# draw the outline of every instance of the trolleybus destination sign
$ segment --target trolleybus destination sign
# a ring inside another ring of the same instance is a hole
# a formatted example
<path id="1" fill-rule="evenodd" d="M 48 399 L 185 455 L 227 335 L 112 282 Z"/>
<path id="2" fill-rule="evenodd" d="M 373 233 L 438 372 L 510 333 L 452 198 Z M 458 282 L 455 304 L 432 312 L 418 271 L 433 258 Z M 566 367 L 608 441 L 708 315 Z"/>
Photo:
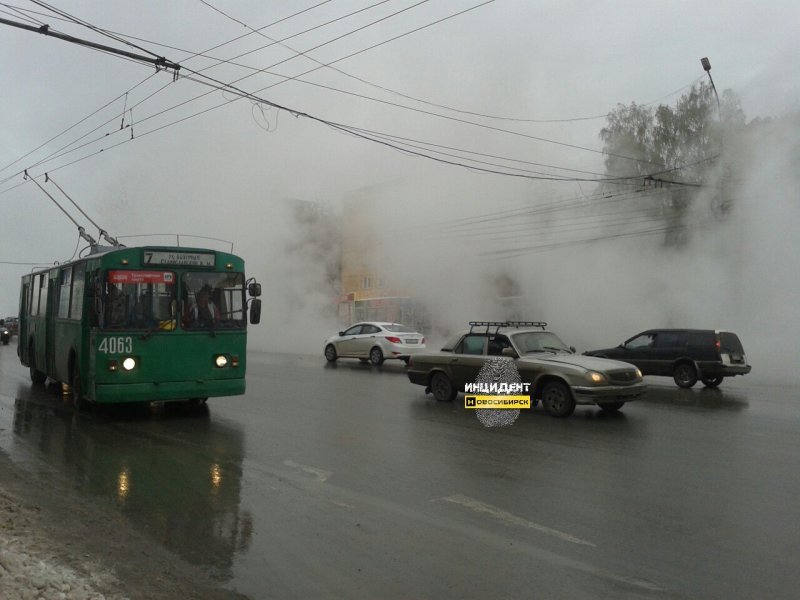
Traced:
<path id="1" fill-rule="evenodd" d="M 181 252 L 153 251 L 144 251 L 143 264 L 150 265 L 177 265 L 207 267 L 215 267 L 215 254 L 211 253 Z"/>

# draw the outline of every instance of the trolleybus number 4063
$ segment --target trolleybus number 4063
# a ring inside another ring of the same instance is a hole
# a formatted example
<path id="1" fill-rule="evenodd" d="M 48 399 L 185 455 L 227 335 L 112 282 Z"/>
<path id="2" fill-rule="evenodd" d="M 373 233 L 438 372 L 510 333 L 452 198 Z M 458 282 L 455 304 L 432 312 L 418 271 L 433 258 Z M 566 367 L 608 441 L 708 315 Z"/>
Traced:
<path id="1" fill-rule="evenodd" d="M 110 337 L 102 339 L 98 347 L 98 351 L 106 354 L 133 353 L 133 344 L 132 337 L 127 336 L 125 337 Z"/>

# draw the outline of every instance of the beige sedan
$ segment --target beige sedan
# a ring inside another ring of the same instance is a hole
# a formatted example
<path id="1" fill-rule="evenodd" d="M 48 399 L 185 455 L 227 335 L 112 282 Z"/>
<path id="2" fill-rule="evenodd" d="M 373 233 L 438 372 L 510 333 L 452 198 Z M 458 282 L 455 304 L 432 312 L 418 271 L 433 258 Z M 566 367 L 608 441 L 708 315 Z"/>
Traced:
<path id="1" fill-rule="evenodd" d="M 621 361 L 578 355 L 555 334 L 546 330 L 546 323 L 538 322 L 516 321 L 512 322 L 470 322 L 471 329 L 457 334 L 438 352 L 417 354 L 411 357 L 407 374 L 412 383 L 421 385 L 439 401 L 453 401 L 466 385 L 475 383 L 481 369 L 489 361 L 512 360 L 533 401 L 541 401 L 548 414 L 557 417 L 568 417 L 574 412 L 576 405 L 596 405 L 606 411 L 617 411 L 627 402 L 643 394 L 645 390 L 641 373 L 637 367 Z"/>

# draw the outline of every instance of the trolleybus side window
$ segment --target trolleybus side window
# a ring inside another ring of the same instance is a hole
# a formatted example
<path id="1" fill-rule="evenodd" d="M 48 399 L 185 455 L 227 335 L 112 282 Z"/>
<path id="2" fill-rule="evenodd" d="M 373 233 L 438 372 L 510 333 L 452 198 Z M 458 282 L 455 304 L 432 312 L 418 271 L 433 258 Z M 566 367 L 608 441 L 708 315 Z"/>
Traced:
<path id="1" fill-rule="evenodd" d="M 84 298 L 85 276 L 86 263 L 80 263 L 73 266 L 72 283 L 71 304 L 69 316 L 71 319 L 80 320 L 82 316 L 82 310 Z"/>
<path id="2" fill-rule="evenodd" d="M 48 290 L 48 273 L 41 273 L 36 276 L 36 283 L 33 291 L 30 315 L 35 316 L 45 314 L 47 306 Z"/>
<path id="3" fill-rule="evenodd" d="M 69 315 L 72 275 L 72 267 L 70 266 L 62 269 L 60 273 L 60 283 L 58 293 L 58 318 L 67 318 Z"/>

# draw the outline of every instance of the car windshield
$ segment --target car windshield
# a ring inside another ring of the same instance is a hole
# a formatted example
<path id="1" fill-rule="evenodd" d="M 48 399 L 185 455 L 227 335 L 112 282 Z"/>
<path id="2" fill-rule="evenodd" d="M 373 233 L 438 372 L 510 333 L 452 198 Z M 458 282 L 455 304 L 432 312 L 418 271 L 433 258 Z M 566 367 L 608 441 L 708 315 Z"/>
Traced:
<path id="1" fill-rule="evenodd" d="M 535 332 L 522 332 L 511 335 L 514 344 L 519 351 L 524 354 L 528 353 L 547 352 L 572 352 L 569 348 L 558 336 L 551 332 L 539 331 Z"/>
<path id="2" fill-rule="evenodd" d="M 406 326 L 399 324 L 388 324 L 383 326 L 386 330 L 391 332 L 398 333 L 414 333 L 414 330 Z"/>

